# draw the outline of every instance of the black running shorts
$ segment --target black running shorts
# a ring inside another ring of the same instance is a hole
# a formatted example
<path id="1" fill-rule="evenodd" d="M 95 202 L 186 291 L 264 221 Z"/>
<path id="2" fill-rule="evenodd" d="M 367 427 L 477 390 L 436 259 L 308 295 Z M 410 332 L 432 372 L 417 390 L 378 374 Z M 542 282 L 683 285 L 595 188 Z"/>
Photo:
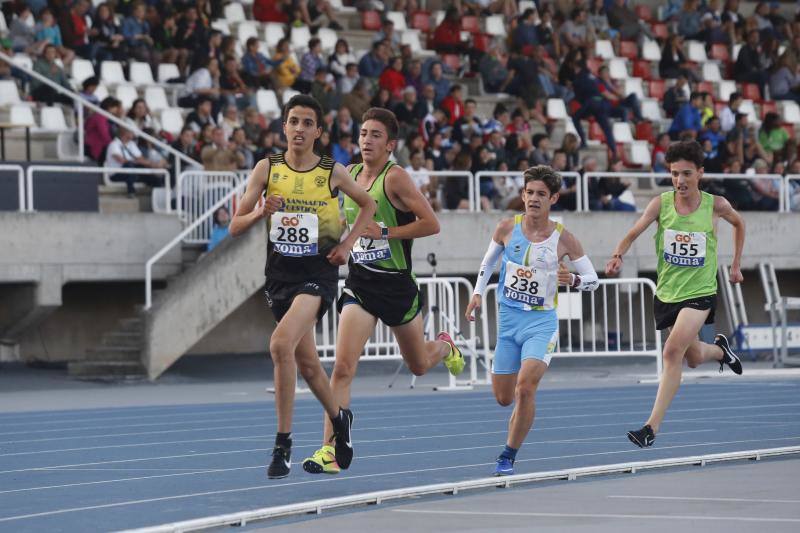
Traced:
<path id="1" fill-rule="evenodd" d="M 377 273 L 355 266 L 351 262 L 350 273 L 345 282 L 345 290 L 340 297 L 338 303 L 339 312 L 347 304 L 358 304 L 369 313 L 391 327 L 403 325 L 411 321 L 420 313 L 423 303 L 423 298 L 415 279 L 411 273 L 402 272 L 392 273 Z"/>
<path id="2" fill-rule="evenodd" d="M 704 324 L 713 324 L 715 319 L 716 299 L 716 294 L 713 295 L 705 296 L 672 303 L 663 302 L 656 297 L 654 299 L 654 315 L 657 329 L 662 330 L 672 327 L 676 322 L 679 312 L 684 308 L 688 308 L 700 310 L 711 310 Z"/>
<path id="3" fill-rule="evenodd" d="M 291 282 L 273 281 L 267 280 L 265 286 L 265 295 L 268 303 L 278 323 L 288 311 L 295 297 L 299 294 L 308 294 L 314 296 L 320 296 L 322 301 L 317 316 L 318 321 L 324 316 L 336 298 L 338 281 L 324 280 L 316 282 L 301 282 L 295 283 Z"/>

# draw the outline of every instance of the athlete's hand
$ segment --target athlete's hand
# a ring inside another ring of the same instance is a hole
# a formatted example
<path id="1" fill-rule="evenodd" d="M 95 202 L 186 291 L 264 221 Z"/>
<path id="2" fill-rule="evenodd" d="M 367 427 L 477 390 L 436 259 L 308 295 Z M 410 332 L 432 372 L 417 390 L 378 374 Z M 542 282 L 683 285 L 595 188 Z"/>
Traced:
<path id="1" fill-rule="evenodd" d="M 621 259 L 617 257 L 613 257 L 607 264 L 605 270 L 606 275 L 610 276 L 614 276 L 619 274 L 623 263 Z"/>
<path id="2" fill-rule="evenodd" d="M 481 295 L 477 294 L 474 294 L 471 299 L 467 307 L 466 311 L 465 316 L 468 321 L 474 321 L 475 317 L 473 315 L 473 311 L 481 309 L 482 299 Z"/>
<path id="3" fill-rule="evenodd" d="M 738 265 L 731 265 L 730 270 L 730 283 L 734 284 L 743 283 L 743 276 L 740 269 Z"/>
<path id="4" fill-rule="evenodd" d="M 275 195 L 270 195 L 266 197 L 263 203 L 258 209 L 259 217 L 262 218 L 269 216 L 280 210 L 283 205 L 283 198 L 279 196 Z"/>
<path id="5" fill-rule="evenodd" d="M 366 237 L 370 239 L 377 240 L 381 240 L 381 227 L 374 220 L 370 220 L 362 232 L 361 237 Z"/>
<path id="6" fill-rule="evenodd" d="M 342 243 L 340 243 L 331 250 L 326 257 L 328 261 L 332 264 L 337 266 L 341 266 L 347 264 L 349 254 L 350 250 L 347 246 Z"/>
<path id="7" fill-rule="evenodd" d="M 560 261 L 557 276 L 559 285 L 568 286 L 572 286 L 572 275 L 562 261 L 561 263 Z"/>

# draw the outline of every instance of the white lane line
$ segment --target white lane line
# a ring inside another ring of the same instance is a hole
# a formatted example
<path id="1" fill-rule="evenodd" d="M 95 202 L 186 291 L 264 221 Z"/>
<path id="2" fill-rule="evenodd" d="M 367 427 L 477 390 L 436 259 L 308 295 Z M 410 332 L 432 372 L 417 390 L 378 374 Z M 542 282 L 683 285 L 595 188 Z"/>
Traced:
<path id="1" fill-rule="evenodd" d="M 214 491 L 208 491 L 118 502 L 91 506 L 68 508 L 0 518 L 0 522 L 4 522 L 76 512 L 95 510 L 165 501 L 178 500 L 206 496 L 246 492 L 315 483 L 327 483 L 346 480 L 393 476 L 397 475 L 416 474 L 423 472 L 459 469 L 488 466 L 495 463 L 482 463 L 408 470 L 385 473 L 378 473 L 327 478 L 277 484 L 244 487 Z M 587 454 L 570 455 L 546 458 L 525 459 L 517 460 L 516 463 L 539 461 L 553 459 L 587 457 L 602 455 L 635 453 L 642 450 L 634 449 Z M 724 444 L 779 441 L 795 439 L 800 439 L 800 436 L 783 438 L 747 440 L 728 442 L 705 443 L 688 446 L 718 446 Z M 660 450 L 674 448 L 683 448 L 687 445 L 660 447 Z"/>
<path id="2" fill-rule="evenodd" d="M 411 514 L 454 515 L 495 517 L 504 516 L 551 518 L 572 518 L 613 519 L 662 520 L 695 521 L 693 520 L 710 521 L 753 522 L 780 523 L 800 523 L 800 518 L 739 517 L 731 516 L 685 515 L 624 514 L 602 513 L 563 513 L 533 512 L 459 511 L 433 510 L 391 509 L 391 512 Z"/>
<path id="3" fill-rule="evenodd" d="M 620 499 L 654 500 L 673 501 L 700 502 L 739 503 L 755 503 L 778 504 L 800 504 L 800 500 L 772 499 L 738 498 L 724 498 L 702 497 L 674 496 L 655 496 L 633 495 L 607 495 L 607 498 Z"/>
<path id="4" fill-rule="evenodd" d="M 149 435 L 226 430 L 242 429 L 242 425 L 234 425 L 230 426 L 222 426 L 151 431 L 123 433 L 85 435 L 19 440 L 0 442 L 0 445 L 19 444 L 85 439 L 104 438 L 114 438 Z M 625 415 L 639 415 L 643 411 L 635 411 L 594 413 L 590 412 L 583 412 L 578 414 L 551 416 L 539 416 L 538 420 L 549 420 L 603 417 Z M 798 407 L 800 403 L 789 403 L 748 405 L 737 405 L 737 411 L 781 407 Z M 399 419 L 418 418 L 416 412 L 404 415 L 399 415 L 371 417 L 358 417 L 361 421 L 366 420 L 371 421 L 391 418 L 395 420 Z M 669 413 L 708 411 L 708 407 L 680 409 L 671 409 Z M 318 421 L 309 420 L 308 422 L 298 422 L 294 427 L 313 424 L 319 425 Z M 252 424 L 249 426 L 268 427 L 272 425 L 263 422 L 262 424 Z M 453 416 L 440 409 L 435 415 Z M 542 408 L 539 412 L 546 412 L 551 409 Z M 427 418 L 433 418 L 430 414 Z M 604 406 L 597 406 L 604 409 Z"/>

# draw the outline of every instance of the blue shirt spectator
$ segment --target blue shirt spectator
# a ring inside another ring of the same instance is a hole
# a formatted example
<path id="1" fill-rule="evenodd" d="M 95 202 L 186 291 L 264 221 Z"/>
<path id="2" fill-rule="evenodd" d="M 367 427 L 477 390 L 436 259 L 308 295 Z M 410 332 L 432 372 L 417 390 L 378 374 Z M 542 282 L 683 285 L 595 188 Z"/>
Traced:
<path id="1" fill-rule="evenodd" d="M 148 22 L 143 19 L 141 20 L 133 16 L 131 16 L 124 19 L 122 25 L 122 33 L 129 45 L 134 46 L 142 44 L 141 39 L 137 39 L 137 36 L 141 35 L 145 35 L 149 36 L 150 32 L 150 27 Z"/>
<path id="2" fill-rule="evenodd" d="M 382 42 L 377 42 L 373 44 L 373 48 L 371 52 L 363 56 L 358 65 L 358 72 L 360 76 L 375 79 L 379 78 L 383 71 L 388 65 L 388 52 L 386 52 L 386 45 Z"/>
<path id="3" fill-rule="evenodd" d="M 698 133 L 702 130 L 702 125 L 700 108 L 702 105 L 702 96 L 698 93 L 692 93 L 690 102 L 683 104 L 676 115 L 669 130 L 670 136 L 675 140 L 683 131 L 693 131 Z"/>

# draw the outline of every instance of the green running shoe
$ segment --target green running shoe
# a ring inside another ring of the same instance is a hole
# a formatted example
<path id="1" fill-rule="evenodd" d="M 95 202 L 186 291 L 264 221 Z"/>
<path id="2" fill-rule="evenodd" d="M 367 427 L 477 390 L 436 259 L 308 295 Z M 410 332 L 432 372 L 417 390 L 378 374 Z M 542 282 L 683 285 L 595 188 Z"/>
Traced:
<path id="1" fill-rule="evenodd" d="M 335 451 L 333 446 L 325 445 L 314 453 L 311 457 L 304 460 L 302 464 L 304 470 L 309 473 L 314 474 L 339 474 L 340 468 L 335 458 Z"/>
<path id="2" fill-rule="evenodd" d="M 443 360 L 444 364 L 451 374 L 455 376 L 459 375 L 465 369 L 465 361 L 461 352 L 447 332 L 440 332 L 436 338 L 449 344 L 450 346 L 450 352 Z"/>

